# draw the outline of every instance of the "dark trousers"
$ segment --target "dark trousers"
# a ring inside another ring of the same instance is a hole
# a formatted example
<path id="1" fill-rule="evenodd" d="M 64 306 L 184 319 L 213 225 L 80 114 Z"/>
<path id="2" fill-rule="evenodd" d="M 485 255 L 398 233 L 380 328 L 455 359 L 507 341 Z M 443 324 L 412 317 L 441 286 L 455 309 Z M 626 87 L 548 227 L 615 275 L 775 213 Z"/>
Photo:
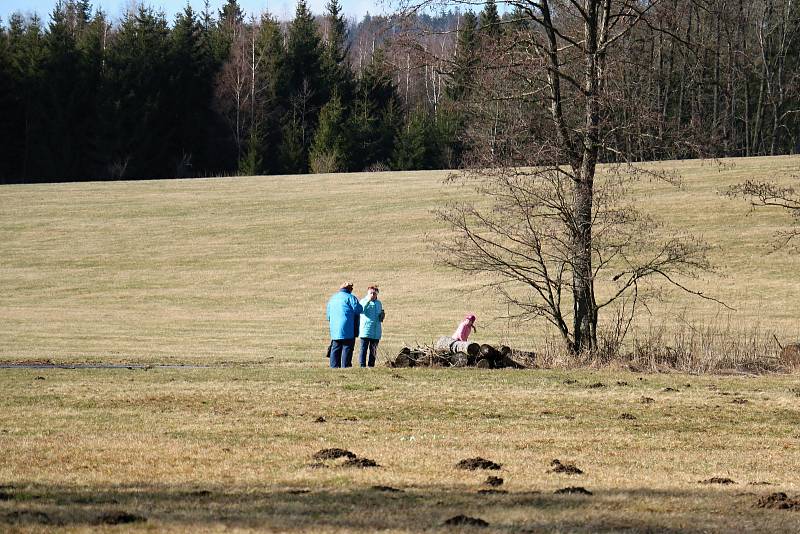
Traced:
<path id="1" fill-rule="evenodd" d="M 375 366 L 376 354 L 379 339 L 367 338 L 361 338 L 359 362 L 361 367 L 367 367 L 365 366 L 373 367 Z M 369 353 L 369 357 L 367 362 L 367 353 Z"/>
<path id="2" fill-rule="evenodd" d="M 340 368 L 352 367 L 352 360 L 355 342 L 354 338 L 346 339 L 332 340 L 330 352 L 330 368 Z"/>

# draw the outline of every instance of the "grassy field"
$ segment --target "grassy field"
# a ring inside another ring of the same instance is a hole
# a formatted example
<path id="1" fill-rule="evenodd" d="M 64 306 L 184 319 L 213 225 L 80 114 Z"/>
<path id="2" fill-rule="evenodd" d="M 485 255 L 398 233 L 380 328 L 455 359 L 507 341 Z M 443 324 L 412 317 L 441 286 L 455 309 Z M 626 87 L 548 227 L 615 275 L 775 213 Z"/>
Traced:
<path id="1" fill-rule="evenodd" d="M 798 532 L 800 511 L 757 508 L 759 497 L 775 492 L 800 493 L 797 471 L 800 388 L 795 377 L 748 378 L 571 371 L 378 370 L 335 373 L 321 369 L 242 367 L 227 369 L 76 370 L 42 371 L 20 369 L 0 372 L 2 422 L 0 476 L 6 500 L 0 500 L 0 528 L 93 528 L 109 512 L 124 511 L 147 520 L 128 527 L 179 531 L 243 529 L 328 532 L 437 531 L 446 519 L 461 514 L 484 519 L 495 532 Z M 311 468 L 313 452 L 336 446 L 376 461 L 380 467 L 358 469 L 327 461 L 328 468 Z M 457 461 L 478 456 L 503 464 L 499 471 L 467 471 L 454 468 Z M 577 465 L 585 473 L 573 475 L 546 472 L 554 458 Z M 479 494 L 488 475 L 503 477 L 502 493 Z M 556 495 L 555 489 L 582 486 L 593 495 Z M 702 484 L 712 477 L 731 478 L 735 485 Z M 374 486 L 388 486 L 402 491 L 382 491 Z"/>
<path id="2" fill-rule="evenodd" d="M 387 316 L 381 355 L 393 354 L 405 343 L 426 343 L 452 330 L 465 311 L 475 311 L 483 325 L 479 338 L 539 349 L 545 334 L 540 324 L 519 327 L 497 318 L 503 313 L 473 280 L 435 266 L 427 244 L 443 233 L 429 211 L 458 193 L 441 184 L 442 172 L 144 182 L 3 186 L 0 195 L 0 363 L 43 360 L 66 363 L 192 364 L 184 368 L 58 369 L 0 368 L 0 531 L 82 531 L 126 528 L 146 531 L 461 532 L 442 523 L 459 514 L 484 519 L 492 532 L 800 532 L 800 510 L 760 508 L 759 499 L 775 492 L 800 495 L 800 385 L 796 374 L 742 375 L 638 374 L 617 370 L 356 369 L 337 373 L 326 369 L 324 303 L 344 278 L 354 279 L 359 296 L 369 283 L 380 283 Z M 692 162 L 667 163 L 682 170 L 686 185 L 679 191 L 658 183 L 640 183 L 635 193 L 643 206 L 715 244 L 720 275 L 693 282 L 737 309 L 733 312 L 668 292 L 649 323 L 675 328 L 687 321 L 731 325 L 730 332 L 776 333 L 781 339 L 800 338 L 798 260 L 789 250 L 769 254 L 772 235 L 790 220 L 778 210 L 749 213 L 746 203 L 719 195 L 729 185 L 750 177 L 785 179 L 800 170 L 800 157 L 739 159 L 722 166 Z M 376 461 L 379 467 L 346 467 L 334 460 L 315 468 L 314 452 L 335 446 Z M 503 464 L 497 471 L 455 469 L 458 461 L 479 456 Z M 549 472 L 553 458 L 585 471 L 577 476 Z M 505 479 L 494 493 L 479 492 L 490 474 Z M 558 489 L 580 486 L 593 495 L 555 494 Z M 733 484 L 702 483 L 715 477 L 732 479 Z"/>
<path id="3" fill-rule="evenodd" d="M 443 172 L 423 172 L 100 183 L 3 186 L 0 197 L 0 360 L 47 359 L 58 361 L 171 362 L 265 362 L 298 365 L 320 360 L 326 344 L 325 301 L 344 279 L 353 279 L 360 297 L 370 283 L 380 283 L 387 316 L 382 352 L 391 355 L 405 343 L 426 343 L 451 332 L 467 310 L 477 314 L 483 340 L 502 340 L 537 350 L 545 332 L 542 324 L 528 324 L 520 328 L 499 318 L 508 310 L 498 308 L 492 295 L 477 290 L 481 282 L 435 266 L 429 244 L 443 233 L 430 211 L 460 193 L 442 184 Z M 645 209 L 717 246 L 713 256 L 720 273 L 689 284 L 726 301 L 736 312 L 678 293 L 669 293 L 641 323 L 674 324 L 681 320 L 725 323 L 777 333 L 782 340 L 800 336 L 796 303 L 800 301 L 797 255 L 786 251 L 769 254 L 774 233 L 791 222 L 788 214 L 773 209 L 749 213 L 747 203 L 719 195 L 731 184 L 750 178 L 785 178 L 800 171 L 799 157 L 726 160 L 726 166 L 694 161 L 662 164 L 682 171 L 686 185 L 680 189 L 661 183 L 641 182 L 634 194 Z"/>

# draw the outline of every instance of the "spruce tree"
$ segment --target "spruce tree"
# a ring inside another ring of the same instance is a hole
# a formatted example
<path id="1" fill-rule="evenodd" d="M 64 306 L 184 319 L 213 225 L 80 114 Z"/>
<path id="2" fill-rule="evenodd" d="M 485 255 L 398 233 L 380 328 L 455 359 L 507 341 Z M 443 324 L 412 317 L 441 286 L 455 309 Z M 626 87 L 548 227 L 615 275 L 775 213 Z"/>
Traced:
<path id="1" fill-rule="evenodd" d="M 104 101 L 106 105 L 103 114 L 114 119 L 105 122 L 106 131 L 103 136 L 105 144 L 107 173 L 111 178 L 161 178 L 175 175 L 175 167 L 170 148 L 174 146 L 175 126 L 171 120 L 169 92 L 162 90 L 169 86 L 170 72 L 170 45 L 169 32 L 163 14 L 156 14 L 149 8 L 141 6 L 134 12 L 126 15 L 108 52 Z"/>
<path id="2" fill-rule="evenodd" d="M 322 108 L 319 119 L 319 123 L 315 135 L 309 158 L 311 173 L 330 173 L 346 171 L 347 157 L 349 151 L 345 112 L 338 94 L 334 93 L 330 101 Z"/>
<path id="3" fill-rule="evenodd" d="M 470 10 L 463 15 L 462 24 L 458 36 L 455 55 L 453 62 L 453 71 L 447 87 L 447 94 L 453 100 L 458 101 L 467 95 L 473 83 L 474 73 L 479 61 L 478 56 L 479 43 L 477 33 L 477 17 Z"/>
<path id="4" fill-rule="evenodd" d="M 328 28 L 327 38 L 324 46 L 323 65 L 328 86 L 334 91 L 338 93 L 343 104 L 349 106 L 354 88 L 354 77 L 347 60 L 349 52 L 347 29 L 347 25 L 343 15 L 341 6 L 337 0 L 329 0 L 326 6 L 326 13 L 325 17 Z"/>
<path id="5" fill-rule="evenodd" d="M 204 175 L 213 170 L 213 164 L 215 147 L 211 146 L 213 118 L 211 109 L 214 89 L 213 85 L 216 69 L 210 33 L 197 17 L 188 3 L 183 12 L 177 15 L 170 37 L 169 67 L 170 75 L 168 111 L 175 128 L 174 144 L 169 148 L 176 173 L 181 176 Z"/>
<path id="6" fill-rule="evenodd" d="M 495 0 L 487 0 L 481 13 L 479 26 L 482 33 L 492 38 L 498 38 L 502 32 L 501 22 Z"/>
<path id="7" fill-rule="evenodd" d="M 283 158 L 285 173 L 302 173 L 308 170 L 308 152 L 318 120 L 319 111 L 329 98 L 330 90 L 321 72 L 322 62 L 322 45 L 317 25 L 304 0 L 298 0 L 295 17 L 289 27 L 286 56 L 287 95 L 289 102 L 289 108 L 283 122 L 284 130 L 283 143 L 288 145 L 281 152 L 292 156 Z M 296 143 L 299 138 L 302 149 L 298 155 Z"/>
<path id="8" fill-rule="evenodd" d="M 268 14 L 263 14 L 256 37 L 256 46 L 259 56 L 259 66 L 257 71 L 259 139 L 259 173 L 274 174 L 281 172 L 281 164 L 276 155 L 279 151 L 281 140 L 281 121 L 288 111 L 286 95 L 287 89 L 286 53 L 283 44 L 283 33 L 277 20 Z"/>
<path id="9" fill-rule="evenodd" d="M 376 164 L 388 165 L 393 152 L 399 124 L 401 120 L 401 108 L 395 85 L 392 80 L 392 68 L 386 61 L 385 54 L 382 49 L 378 49 L 373 55 L 371 62 L 365 67 L 358 82 L 350 122 L 350 129 L 353 133 L 351 169 L 364 170 Z"/>

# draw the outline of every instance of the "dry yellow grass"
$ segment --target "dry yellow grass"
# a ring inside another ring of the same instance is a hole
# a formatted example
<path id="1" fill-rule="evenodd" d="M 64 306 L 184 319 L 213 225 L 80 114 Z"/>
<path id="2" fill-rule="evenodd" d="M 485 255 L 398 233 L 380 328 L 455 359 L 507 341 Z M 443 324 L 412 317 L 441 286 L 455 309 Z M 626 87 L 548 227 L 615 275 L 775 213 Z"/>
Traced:
<path id="1" fill-rule="evenodd" d="M 545 331 L 543 325 L 515 326 L 497 318 L 504 313 L 489 294 L 474 291 L 481 283 L 435 265 L 427 244 L 443 232 L 430 211 L 457 193 L 441 183 L 445 172 L 389 173 L 103 183 L 3 186 L 0 195 L 0 360 L 31 359 L 161 362 L 267 361 L 304 365 L 319 358 L 326 345 L 325 301 L 344 278 L 354 279 L 359 296 L 369 283 L 380 283 L 388 315 L 382 351 L 393 354 L 403 343 L 426 343 L 451 331 L 466 310 L 478 314 L 482 337 L 537 348 Z M 693 286 L 726 301 L 738 311 L 729 312 L 712 303 L 672 292 L 642 322 L 674 324 L 684 314 L 692 320 L 732 322 L 777 333 L 782 340 L 800 336 L 796 304 L 800 299 L 797 256 L 786 251 L 769 254 L 773 233 L 791 222 L 789 215 L 776 209 L 748 213 L 748 204 L 719 195 L 727 186 L 747 178 L 785 179 L 800 169 L 799 157 L 727 159 L 723 168 L 710 162 L 668 162 L 657 165 L 680 169 L 686 181 L 683 189 L 643 181 L 634 192 L 643 205 L 675 226 L 697 234 L 718 246 L 713 257 L 722 274 L 693 282 Z"/>
<path id="2" fill-rule="evenodd" d="M 780 490 L 797 496 L 800 411 L 796 375 L 738 376 L 641 375 L 612 371 L 509 371 L 389 369 L 334 371 L 326 369 L 324 303 L 343 278 L 353 278 L 360 293 L 370 283 L 379 282 L 388 315 L 382 355 L 394 353 L 403 343 L 427 342 L 451 330 L 464 311 L 475 311 L 484 324 L 479 337 L 537 348 L 544 330 L 537 326 L 517 329 L 496 318 L 502 313 L 474 279 L 460 277 L 433 264 L 425 236 L 443 235 L 429 211 L 455 194 L 441 183 L 443 172 L 145 182 L 4 186 L 0 196 L 0 359 L 202 364 L 207 368 L 99 369 L 0 369 L 0 531 L 91 531 L 120 528 L 97 523 L 105 512 L 125 511 L 148 519 L 125 528 L 150 531 L 443 532 L 442 522 L 458 513 L 483 518 L 492 532 L 799 532 L 800 512 L 756 508 L 758 497 Z M 634 193 L 657 213 L 719 245 L 714 255 L 725 275 L 698 282 L 738 310 L 720 313 L 715 306 L 670 292 L 655 309 L 654 324 L 678 325 L 681 315 L 777 333 L 783 339 L 799 337 L 796 304 L 800 299 L 796 256 L 786 251 L 769 254 L 771 235 L 790 220 L 780 211 L 747 212 L 747 204 L 718 195 L 729 185 L 749 177 L 787 179 L 800 165 L 798 157 L 739 159 L 726 168 L 695 162 L 664 163 L 684 172 L 685 188 L 641 182 Z M 379 462 L 381 468 L 309 468 L 313 452 L 339 446 Z M 456 471 L 455 462 L 478 455 L 504 464 L 499 472 Z M 546 473 L 553 458 L 575 462 L 586 474 L 575 476 Z M 504 477 L 506 494 L 477 494 L 488 474 Z M 555 489 L 582 485 L 595 495 L 553 495 Z M 729 486 L 699 484 L 713 476 L 736 480 Z M 374 490 L 377 484 L 404 490 L 396 493 Z"/>
<path id="3" fill-rule="evenodd" d="M 0 429 L 0 484 L 7 500 L 0 500 L 0 529 L 91 529 L 103 513 L 122 510 L 148 519 L 129 528 L 181 532 L 201 530 L 246 529 L 287 532 L 434 532 L 446 519 L 462 513 L 489 521 L 492 532 L 796 532 L 800 527 L 800 512 L 756 508 L 758 497 L 774 492 L 800 493 L 796 472 L 800 416 L 796 380 L 788 375 L 757 378 L 544 371 L 398 370 L 383 368 L 336 373 L 329 370 L 240 366 L 226 369 L 76 370 L 5 370 L 0 375 L 2 422 Z M 380 468 L 310 468 L 314 451 L 338 446 L 378 462 Z M 503 464 L 501 471 L 464 471 L 454 468 L 457 461 L 477 455 Z M 479 495 L 487 475 L 501 476 L 508 494 Z M 548 473 L 553 458 L 573 462 L 586 473 L 571 475 Z M 584 486 L 593 496 L 553 495 L 554 490 L 569 486 Z M 737 484 L 728 486 L 700 484 L 711 477 L 731 477 Z M 376 484 L 404 490 L 393 494 L 372 489 Z"/>

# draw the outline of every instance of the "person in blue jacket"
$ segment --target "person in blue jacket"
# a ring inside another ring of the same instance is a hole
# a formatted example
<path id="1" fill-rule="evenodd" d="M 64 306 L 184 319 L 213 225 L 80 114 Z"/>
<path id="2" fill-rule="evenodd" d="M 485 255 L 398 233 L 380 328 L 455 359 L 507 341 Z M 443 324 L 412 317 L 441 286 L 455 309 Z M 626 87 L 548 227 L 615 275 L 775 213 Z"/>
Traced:
<path id="1" fill-rule="evenodd" d="M 381 324 L 385 316 L 381 302 L 378 298 L 379 290 L 377 286 L 369 286 L 367 295 L 360 302 L 363 310 L 360 319 L 359 338 L 360 336 L 360 351 L 359 362 L 361 367 L 374 367 L 377 348 L 382 333 Z"/>
<path id="2" fill-rule="evenodd" d="M 352 282 L 344 282 L 340 288 L 329 300 L 327 304 L 327 320 L 329 321 L 331 341 L 330 352 L 330 368 L 344 368 L 352 366 L 352 358 L 360 315 L 362 311 L 362 307 L 358 300 L 352 293 L 353 286 Z"/>

